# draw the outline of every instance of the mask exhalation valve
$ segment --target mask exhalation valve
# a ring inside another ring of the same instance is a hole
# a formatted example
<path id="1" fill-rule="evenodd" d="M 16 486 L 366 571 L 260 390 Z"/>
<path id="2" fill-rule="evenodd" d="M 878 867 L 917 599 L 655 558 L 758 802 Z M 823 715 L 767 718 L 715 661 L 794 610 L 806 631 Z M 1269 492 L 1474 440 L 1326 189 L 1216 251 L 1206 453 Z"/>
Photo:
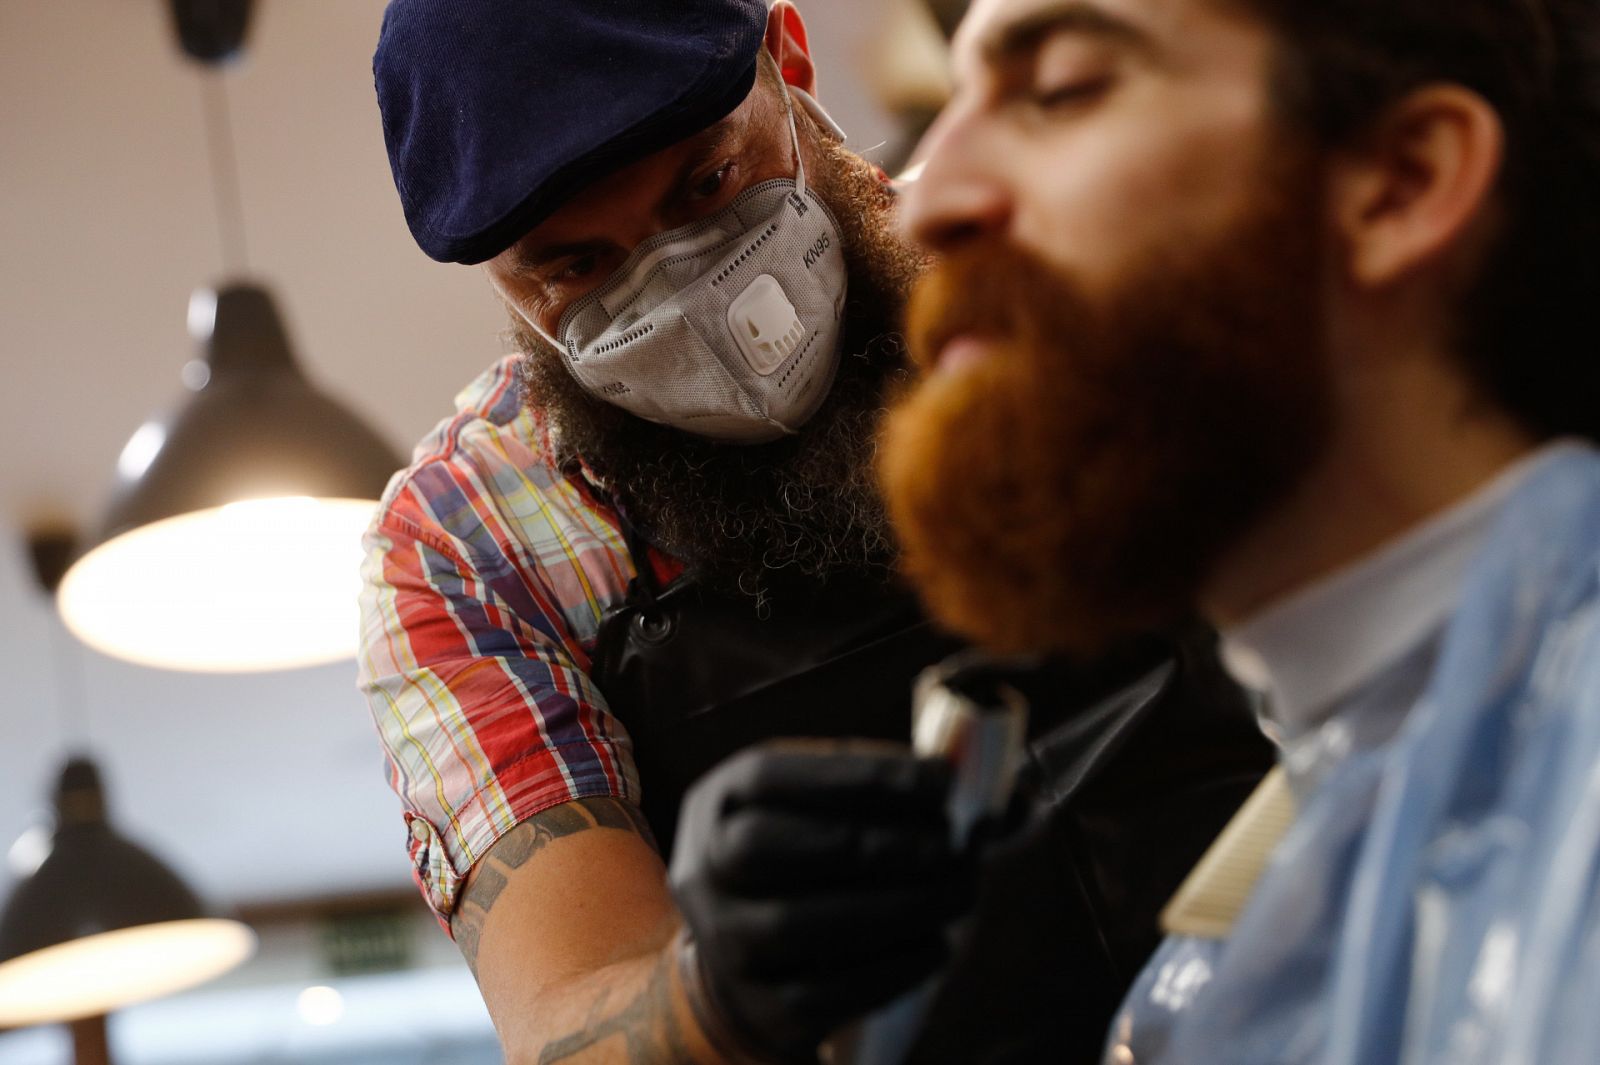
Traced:
<path id="1" fill-rule="evenodd" d="M 756 278 L 729 306 L 728 324 L 746 360 L 753 370 L 762 376 L 769 376 L 784 364 L 804 340 L 805 330 L 796 311 L 779 282 L 769 273 Z"/>

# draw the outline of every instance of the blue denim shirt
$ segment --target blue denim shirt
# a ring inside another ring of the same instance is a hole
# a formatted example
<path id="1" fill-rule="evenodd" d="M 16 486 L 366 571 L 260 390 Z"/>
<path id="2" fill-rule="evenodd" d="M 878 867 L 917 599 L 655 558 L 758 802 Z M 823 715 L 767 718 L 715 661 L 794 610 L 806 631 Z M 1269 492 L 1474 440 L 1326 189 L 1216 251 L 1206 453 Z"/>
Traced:
<path id="1" fill-rule="evenodd" d="M 1226 941 L 1170 937 L 1137 980 L 1110 1032 L 1105 1060 L 1112 1065 L 1477 1065 L 1595 1065 L 1600 1055 L 1600 835 L 1600 452 L 1570 446 L 1541 457 L 1502 506 L 1447 624 L 1338 706 L 1318 727 L 1291 739 L 1282 756 L 1301 810 Z"/>

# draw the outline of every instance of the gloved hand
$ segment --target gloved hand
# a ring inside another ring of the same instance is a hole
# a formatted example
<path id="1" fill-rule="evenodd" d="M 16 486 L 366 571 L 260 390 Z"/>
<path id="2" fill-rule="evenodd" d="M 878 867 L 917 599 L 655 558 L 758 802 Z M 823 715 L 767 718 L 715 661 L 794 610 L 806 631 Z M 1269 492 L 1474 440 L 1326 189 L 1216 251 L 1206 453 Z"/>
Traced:
<path id="1" fill-rule="evenodd" d="M 946 926 L 969 908 L 974 894 L 972 865 L 953 852 L 945 809 L 951 774 L 945 762 L 914 758 L 907 750 L 880 743 L 826 743 L 790 741 L 744 750 L 711 772 L 687 793 L 670 869 L 671 886 L 688 925 L 686 988 L 708 1028 L 720 1021 L 724 1031 L 760 1060 L 815 1063 L 817 1046 L 834 1031 L 911 988 L 938 969 L 948 956 Z"/>

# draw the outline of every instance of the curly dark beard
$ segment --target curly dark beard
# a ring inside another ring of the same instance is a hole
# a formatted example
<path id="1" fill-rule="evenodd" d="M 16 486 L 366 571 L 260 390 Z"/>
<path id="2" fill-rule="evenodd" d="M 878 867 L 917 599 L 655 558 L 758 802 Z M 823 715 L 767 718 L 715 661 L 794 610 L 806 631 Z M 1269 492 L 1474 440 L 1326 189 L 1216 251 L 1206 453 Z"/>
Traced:
<path id="1" fill-rule="evenodd" d="M 549 431 L 552 461 L 561 466 L 580 459 L 612 496 L 634 526 L 655 546 L 687 564 L 702 581 L 717 590 L 742 592 L 764 602 L 784 589 L 813 588 L 840 574 L 887 579 L 896 556 L 874 473 L 877 432 L 892 385 L 908 376 L 901 322 L 909 292 L 924 264 L 923 256 L 893 231 L 893 193 L 870 165 L 806 124 L 822 158 L 811 183 L 839 221 L 849 279 L 842 338 L 843 354 L 832 391 L 822 408 L 798 434 L 769 444 L 746 446 L 719 443 L 638 418 L 585 393 L 568 372 L 560 354 L 513 316 L 512 337 L 523 354 L 519 373 L 526 403 Z"/>

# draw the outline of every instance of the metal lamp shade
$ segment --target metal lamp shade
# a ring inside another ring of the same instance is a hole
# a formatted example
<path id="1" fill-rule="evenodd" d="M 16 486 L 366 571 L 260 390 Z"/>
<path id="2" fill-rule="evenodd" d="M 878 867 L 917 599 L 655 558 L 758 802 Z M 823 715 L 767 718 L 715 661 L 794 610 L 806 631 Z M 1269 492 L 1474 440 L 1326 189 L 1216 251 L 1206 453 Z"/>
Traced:
<path id="1" fill-rule="evenodd" d="M 191 330 L 205 348 L 205 362 L 190 365 L 194 394 L 173 416 L 144 424 L 129 441 L 118 464 L 119 482 L 92 547 L 69 568 L 58 595 L 63 617 L 78 638 L 106 653 L 142 664 L 200 671 L 249 671 L 303 666 L 349 657 L 356 648 L 359 538 L 390 475 L 402 464 L 398 455 L 351 412 L 313 387 L 295 365 L 284 329 L 268 292 L 256 286 L 240 285 L 196 294 L 190 313 Z"/>
<path id="2" fill-rule="evenodd" d="M 242 51 L 249 23 L 252 5 L 250 0 L 170 0 L 170 8 L 181 46 L 186 54 L 203 63 L 217 63 L 233 58 Z"/>
<path id="3" fill-rule="evenodd" d="M 91 762 L 79 759 L 66 764 L 57 793 L 57 826 L 50 851 L 38 868 L 18 883 L 0 916 L 0 1027 L 75 1020 L 179 991 L 221 974 L 246 959 L 254 951 L 255 935 L 241 923 L 208 916 L 194 893 L 163 862 L 119 834 L 106 822 L 98 774 Z"/>

